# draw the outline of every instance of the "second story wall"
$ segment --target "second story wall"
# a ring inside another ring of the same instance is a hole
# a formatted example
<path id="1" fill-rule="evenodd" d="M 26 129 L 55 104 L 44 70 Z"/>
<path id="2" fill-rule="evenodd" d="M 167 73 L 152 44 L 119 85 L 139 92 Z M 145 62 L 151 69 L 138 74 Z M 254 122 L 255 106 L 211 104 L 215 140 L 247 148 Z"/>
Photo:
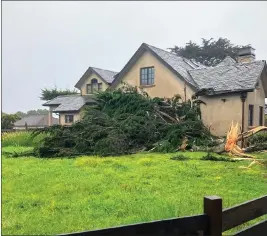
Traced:
<path id="1" fill-rule="evenodd" d="M 121 82 L 125 82 L 130 85 L 140 87 L 152 97 L 165 97 L 169 98 L 175 96 L 173 95 L 179 94 L 184 100 L 185 96 L 184 88 L 186 85 L 186 99 L 190 99 L 194 93 L 193 89 L 189 86 L 181 79 L 169 69 L 160 61 L 153 55 L 147 51 L 142 54 L 142 55 L 135 63 L 127 73 L 122 78 Z M 141 85 L 141 73 L 140 68 L 148 68 L 150 67 L 154 67 L 154 83 L 150 85 Z M 120 82 L 117 86 L 117 88 L 123 86 Z"/>
<path id="2" fill-rule="evenodd" d="M 97 90 L 104 91 L 110 86 L 98 76 L 94 73 L 91 73 L 91 74 L 85 81 L 81 87 L 81 95 L 93 94 L 94 89 Z M 97 84 L 94 84 L 95 81 L 97 81 Z M 92 90 L 93 88 L 93 92 Z"/>
<path id="3" fill-rule="evenodd" d="M 60 113 L 59 116 L 59 124 L 62 125 L 71 125 L 75 122 L 80 120 L 80 112 L 68 112 L 66 113 Z M 66 119 L 66 116 L 72 116 L 73 121 L 72 122 L 68 122 L 69 119 Z"/>

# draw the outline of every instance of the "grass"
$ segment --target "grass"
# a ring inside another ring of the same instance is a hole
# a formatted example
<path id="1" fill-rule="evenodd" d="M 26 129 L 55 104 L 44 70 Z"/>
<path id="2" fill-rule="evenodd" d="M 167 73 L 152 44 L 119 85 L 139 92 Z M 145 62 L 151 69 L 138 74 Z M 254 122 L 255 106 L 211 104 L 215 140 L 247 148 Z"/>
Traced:
<path id="1" fill-rule="evenodd" d="M 12 146 L 25 146 L 29 147 L 33 146 L 34 143 L 38 143 L 40 140 L 44 138 L 44 134 L 38 134 L 37 136 L 33 137 L 31 131 L 18 131 L 16 132 L 10 132 L 3 133 L 1 138 L 2 144 L 3 147 Z"/>
<path id="2" fill-rule="evenodd" d="M 40 234 L 47 235 L 81 231 L 135 223 L 198 214 L 203 212 L 203 197 L 207 195 L 217 195 L 223 197 L 223 208 L 229 207 L 261 196 L 266 194 L 267 174 L 265 169 L 259 166 L 254 166 L 250 169 L 240 169 L 241 164 L 247 166 L 248 162 L 229 162 L 203 161 L 199 159 L 207 153 L 194 153 L 186 152 L 181 154 L 187 158 L 172 158 L 180 154 L 148 154 L 144 153 L 126 156 L 101 158 L 97 157 L 81 157 L 70 159 L 40 159 L 32 157 L 10 158 L 2 156 L 2 231 L 4 235 L 10 234 L 17 235 L 22 234 L 33 235 Z M 31 149 L 22 147 L 4 147 L 3 151 L 9 152 L 13 150 L 17 152 Z"/>

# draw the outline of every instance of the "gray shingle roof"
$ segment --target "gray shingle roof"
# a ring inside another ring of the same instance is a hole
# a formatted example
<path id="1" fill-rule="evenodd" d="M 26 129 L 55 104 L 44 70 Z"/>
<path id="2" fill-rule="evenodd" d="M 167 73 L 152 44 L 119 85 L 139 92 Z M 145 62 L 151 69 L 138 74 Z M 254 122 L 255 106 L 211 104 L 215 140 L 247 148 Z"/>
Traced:
<path id="1" fill-rule="evenodd" d="M 96 102 L 94 101 L 92 96 L 71 95 L 66 95 L 64 96 L 59 96 L 54 99 L 43 104 L 45 106 L 57 105 L 59 106 L 52 111 L 54 112 L 75 111 L 79 111 L 86 103 L 92 103 Z"/>
<path id="2" fill-rule="evenodd" d="M 249 63 L 234 63 L 228 58 L 220 64 L 214 67 L 209 67 L 202 69 L 197 69 L 189 70 L 190 74 L 200 90 L 203 89 L 207 89 L 212 88 L 216 94 L 217 93 L 230 92 L 254 89 L 257 81 L 263 70 L 265 63 L 264 61 L 256 61 Z"/>
<path id="3" fill-rule="evenodd" d="M 114 81 L 115 77 L 118 73 L 113 71 L 102 69 L 94 67 L 89 67 L 83 75 L 76 84 L 75 87 L 80 89 L 80 87 L 84 82 L 90 75 L 90 74 L 94 72 L 95 73 L 104 81 L 109 84 L 110 84 Z"/>
<path id="4" fill-rule="evenodd" d="M 196 87 L 197 86 L 195 82 L 188 73 L 187 71 L 190 70 L 198 68 L 205 68 L 205 66 L 201 64 L 191 60 L 185 59 L 187 58 L 180 57 L 173 53 L 163 50 L 147 44 L 144 44 L 155 53 L 169 65 L 179 74 L 184 78 L 187 82 Z"/>
<path id="5" fill-rule="evenodd" d="M 103 79 L 108 83 L 112 83 L 114 79 L 114 76 L 118 74 L 118 72 L 110 71 L 111 70 L 106 70 L 98 68 L 92 67 L 92 69 L 100 75 L 102 79 Z"/>
<path id="6" fill-rule="evenodd" d="M 220 62 L 217 66 L 223 66 L 232 65 L 236 64 L 236 61 L 232 58 L 230 56 L 226 56 L 224 60 Z"/>
<path id="7" fill-rule="evenodd" d="M 25 127 L 25 123 L 27 123 L 27 126 L 30 127 L 43 127 L 48 126 L 48 115 L 33 115 L 25 117 L 20 120 L 15 122 L 14 125 L 16 127 Z M 58 118 L 54 118 L 53 116 L 52 121 L 53 124 L 58 124 L 59 122 Z"/>

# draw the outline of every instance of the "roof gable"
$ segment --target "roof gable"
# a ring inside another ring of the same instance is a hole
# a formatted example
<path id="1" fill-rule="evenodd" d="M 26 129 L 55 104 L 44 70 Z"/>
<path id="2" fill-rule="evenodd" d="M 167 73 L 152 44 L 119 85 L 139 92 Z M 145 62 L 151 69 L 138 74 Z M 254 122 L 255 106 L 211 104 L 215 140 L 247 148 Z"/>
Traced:
<path id="1" fill-rule="evenodd" d="M 204 67 L 204 65 L 201 65 L 193 61 L 177 56 L 177 55 L 155 47 L 147 44 L 143 43 L 138 49 L 128 62 L 117 76 L 112 84 L 112 88 L 119 84 L 120 81 L 123 77 L 131 68 L 135 63 L 141 56 L 145 51 L 149 51 L 153 55 L 163 64 L 173 72 L 181 79 L 185 80 L 188 84 L 195 88 L 198 86 L 196 84 L 187 71 L 188 70 L 196 68 Z"/>
<path id="2" fill-rule="evenodd" d="M 106 83 L 109 84 L 111 84 L 115 78 L 115 76 L 119 73 L 113 71 L 102 69 L 94 67 L 89 67 L 80 79 L 75 85 L 76 88 L 80 89 L 80 88 L 86 79 L 93 73 L 94 73 L 99 77 Z"/>

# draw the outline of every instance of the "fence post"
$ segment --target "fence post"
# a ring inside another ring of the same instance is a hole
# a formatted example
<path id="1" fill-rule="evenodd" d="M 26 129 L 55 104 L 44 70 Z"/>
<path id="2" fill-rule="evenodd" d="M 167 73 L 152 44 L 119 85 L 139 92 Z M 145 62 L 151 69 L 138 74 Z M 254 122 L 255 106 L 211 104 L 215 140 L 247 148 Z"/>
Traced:
<path id="1" fill-rule="evenodd" d="M 205 197 L 204 198 L 204 214 L 208 215 L 209 219 L 209 223 L 208 232 L 206 232 L 207 235 L 216 236 L 221 236 L 222 234 L 222 198 L 221 198 L 217 196 L 207 196 Z"/>

